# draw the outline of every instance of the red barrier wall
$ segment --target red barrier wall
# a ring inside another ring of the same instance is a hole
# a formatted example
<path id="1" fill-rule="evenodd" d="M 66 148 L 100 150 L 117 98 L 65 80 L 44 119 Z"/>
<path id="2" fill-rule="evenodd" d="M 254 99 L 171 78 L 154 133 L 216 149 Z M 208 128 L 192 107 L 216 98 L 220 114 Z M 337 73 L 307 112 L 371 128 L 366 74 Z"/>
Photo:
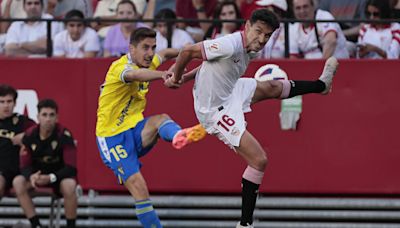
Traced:
<path id="1" fill-rule="evenodd" d="M 399 83 L 399 61 L 342 61 L 335 81 L 333 93 L 329 96 L 311 95 L 303 96 L 303 111 L 297 131 L 280 131 L 278 114 L 280 109 L 280 102 L 271 100 L 255 105 L 253 112 L 247 115 L 248 127 L 268 152 L 269 163 L 261 190 L 270 193 L 290 193 L 375 194 L 400 193 L 400 182 L 398 177 L 400 160 L 400 144 L 398 138 L 400 107 L 397 103 L 400 96 Z M 78 157 L 79 181 L 85 189 L 91 188 L 108 191 L 123 190 L 117 184 L 112 172 L 101 163 L 95 143 L 95 128 L 97 101 L 100 87 L 111 59 L 84 60 L 2 59 L 0 63 L 0 83 L 8 83 L 19 89 L 32 89 L 36 91 L 39 98 L 52 97 L 60 104 L 60 122 L 70 128 L 78 141 L 79 153 Z M 160 142 L 150 154 L 142 160 L 144 165 L 142 170 L 152 192 L 196 192 L 201 193 L 240 192 L 241 174 L 246 166 L 237 155 L 212 136 L 208 136 L 204 141 L 179 151 L 174 150 L 166 142 Z M 196 123 L 192 102 L 191 85 L 185 85 L 181 90 L 168 90 L 159 82 L 153 82 L 150 88 L 147 115 L 167 113 L 183 126 L 188 126 Z M 316 79 L 323 68 L 323 61 L 273 61 L 286 70 L 290 79 Z M 258 67 L 266 62 L 252 62 L 245 75 L 252 75 Z M 165 69 L 168 64 L 164 64 L 161 68 Z"/>

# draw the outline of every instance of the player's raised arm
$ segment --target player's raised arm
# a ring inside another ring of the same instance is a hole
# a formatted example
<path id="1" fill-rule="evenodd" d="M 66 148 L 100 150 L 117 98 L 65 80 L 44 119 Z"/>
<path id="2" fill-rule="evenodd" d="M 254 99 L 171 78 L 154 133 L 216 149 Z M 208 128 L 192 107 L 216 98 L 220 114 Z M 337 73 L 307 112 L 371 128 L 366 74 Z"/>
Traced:
<path id="1" fill-rule="evenodd" d="M 178 56 L 176 61 L 174 75 L 171 79 L 174 83 L 178 83 L 181 79 L 185 68 L 186 66 L 192 59 L 197 58 L 201 59 L 202 57 L 202 50 L 201 52 L 202 46 L 202 42 L 191 45 L 189 45 L 183 48 L 180 52 Z"/>

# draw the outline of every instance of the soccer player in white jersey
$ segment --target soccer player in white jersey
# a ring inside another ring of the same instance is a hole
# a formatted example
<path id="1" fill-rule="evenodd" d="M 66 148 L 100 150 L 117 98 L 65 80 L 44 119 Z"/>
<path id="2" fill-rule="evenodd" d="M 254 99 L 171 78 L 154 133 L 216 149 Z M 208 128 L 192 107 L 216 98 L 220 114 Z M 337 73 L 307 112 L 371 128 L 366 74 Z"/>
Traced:
<path id="1" fill-rule="evenodd" d="M 254 211 L 258 190 L 263 178 L 267 160 L 265 151 L 251 133 L 246 130 L 246 122 L 243 113 L 251 111 L 250 105 L 263 100 L 275 98 L 282 99 L 309 93 L 319 93 L 326 94 L 330 92 L 333 77 L 338 64 L 337 60 L 333 57 L 328 59 L 319 80 L 313 81 L 269 81 L 259 82 L 252 78 L 240 78 L 245 71 L 251 59 L 264 47 L 271 35 L 279 26 L 279 22 L 275 15 L 266 9 L 260 9 L 253 12 L 251 18 L 246 23 L 244 31 L 231 34 L 213 40 L 209 40 L 185 47 L 181 51 L 176 61 L 175 74 L 165 81 L 165 86 L 173 88 L 180 87 L 175 83 L 183 83 L 195 77 L 196 81 L 193 92 L 195 111 L 198 119 L 208 133 L 216 136 L 233 149 L 246 161 L 248 165 L 243 174 L 242 183 L 242 215 L 237 227 L 252 227 Z M 183 74 L 187 64 L 194 58 L 202 58 L 203 62 L 199 67 L 187 73 Z"/>

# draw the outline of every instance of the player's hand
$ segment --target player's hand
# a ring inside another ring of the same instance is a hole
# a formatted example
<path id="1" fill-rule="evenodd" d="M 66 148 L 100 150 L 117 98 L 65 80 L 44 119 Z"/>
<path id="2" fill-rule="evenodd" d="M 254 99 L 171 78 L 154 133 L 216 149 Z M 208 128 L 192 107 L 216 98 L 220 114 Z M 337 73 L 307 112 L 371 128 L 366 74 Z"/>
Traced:
<path id="1" fill-rule="evenodd" d="M 166 80 L 165 79 L 164 85 L 169 88 L 176 89 L 180 87 L 182 85 L 176 82 L 175 81 L 174 77 L 171 77 L 169 78 Z"/>
<path id="2" fill-rule="evenodd" d="M 41 172 L 40 170 L 30 176 L 30 182 L 32 186 L 32 187 L 37 188 L 37 182 L 40 177 Z"/>
<path id="3" fill-rule="evenodd" d="M 173 71 L 171 71 L 167 70 L 169 71 L 164 71 L 161 77 L 162 77 L 162 78 L 164 82 L 168 80 L 169 78 L 174 77 L 174 75 Z"/>

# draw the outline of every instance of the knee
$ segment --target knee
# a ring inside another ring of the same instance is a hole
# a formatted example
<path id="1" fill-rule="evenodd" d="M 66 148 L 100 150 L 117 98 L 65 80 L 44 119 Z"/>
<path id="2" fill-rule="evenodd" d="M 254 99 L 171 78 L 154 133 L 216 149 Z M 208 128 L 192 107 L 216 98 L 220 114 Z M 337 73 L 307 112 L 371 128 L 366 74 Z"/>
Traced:
<path id="1" fill-rule="evenodd" d="M 60 184 L 60 190 L 62 195 L 67 198 L 72 197 L 76 195 L 76 192 L 75 194 L 77 184 L 75 180 L 71 178 L 67 178 L 63 180 L 62 180 Z"/>
<path id="2" fill-rule="evenodd" d="M 160 123 L 164 122 L 166 120 L 171 119 L 169 115 L 164 113 L 159 115 L 159 119 Z"/>
<path id="3" fill-rule="evenodd" d="M 256 166 L 258 170 L 263 171 L 264 171 L 267 165 L 267 161 L 268 161 L 266 156 L 264 153 L 264 155 L 257 158 L 256 161 Z"/>
<path id="4" fill-rule="evenodd" d="M 27 181 L 24 176 L 20 175 L 13 179 L 13 186 L 17 195 L 20 195 L 26 192 L 27 192 Z"/>

